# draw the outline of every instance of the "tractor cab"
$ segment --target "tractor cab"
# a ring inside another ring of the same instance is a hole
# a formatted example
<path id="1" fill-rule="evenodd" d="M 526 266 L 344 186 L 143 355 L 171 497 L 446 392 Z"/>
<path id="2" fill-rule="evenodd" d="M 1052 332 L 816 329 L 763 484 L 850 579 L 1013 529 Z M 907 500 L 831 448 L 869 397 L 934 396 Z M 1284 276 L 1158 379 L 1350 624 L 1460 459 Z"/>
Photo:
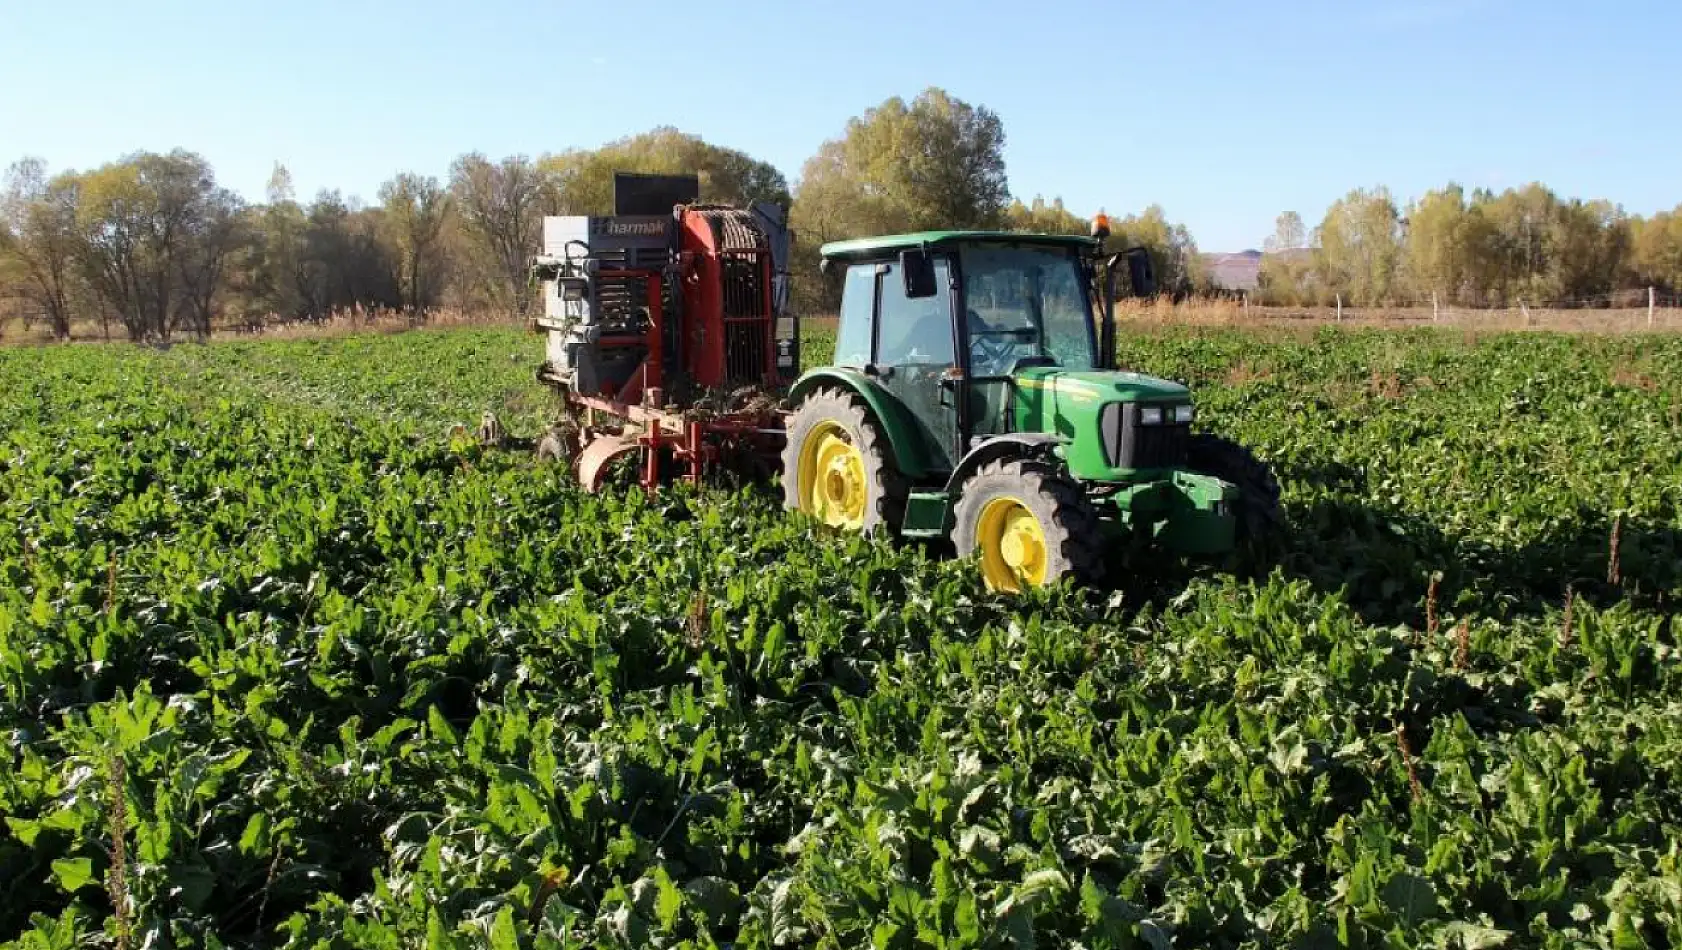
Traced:
<path id="1" fill-rule="evenodd" d="M 830 244 L 822 250 L 828 266 L 845 268 L 834 364 L 864 373 L 909 408 L 929 454 L 930 467 L 949 474 L 971 447 L 989 438 L 1021 431 L 1014 409 L 1040 401 L 1038 393 L 1057 390 L 1059 379 L 1101 384 L 1104 378 L 1091 375 L 1107 368 L 1101 349 L 1101 288 L 1095 285 L 1094 241 L 1082 237 L 980 232 L 934 232 Z M 1175 383 L 1130 374 L 1127 380 L 1133 398 L 1190 401 L 1186 388 Z"/>
<path id="2" fill-rule="evenodd" d="M 959 553 L 979 552 L 988 585 L 1005 590 L 1040 584 L 1068 575 L 1096 576 L 1118 533 L 1154 539 L 1182 553 L 1216 553 L 1232 548 L 1250 481 L 1265 508 L 1278 489 L 1243 450 L 1191 434 L 1194 412 L 1190 391 L 1181 383 L 1115 368 L 1113 300 L 1121 293 L 1146 297 L 1156 289 L 1142 248 L 1106 256 L 1107 223 L 1101 218 L 1094 237 L 975 231 L 939 231 L 842 241 L 821 248 L 822 266 L 840 279 L 842 295 L 833 365 L 807 372 L 789 392 L 795 403 L 784 454 L 785 503 L 834 526 L 952 540 Z"/>

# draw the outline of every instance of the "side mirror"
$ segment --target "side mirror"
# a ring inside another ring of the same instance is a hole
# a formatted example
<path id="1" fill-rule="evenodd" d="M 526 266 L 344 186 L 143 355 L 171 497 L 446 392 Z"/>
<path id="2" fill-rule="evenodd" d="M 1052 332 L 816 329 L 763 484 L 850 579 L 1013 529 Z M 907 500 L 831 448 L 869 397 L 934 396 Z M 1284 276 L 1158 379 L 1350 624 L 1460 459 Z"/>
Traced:
<path id="1" fill-rule="evenodd" d="M 1126 252 L 1131 288 L 1135 297 L 1154 297 L 1157 291 L 1157 287 L 1151 260 L 1147 251 L 1143 248 L 1135 247 Z"/>
<path id="2" fill-rule="evenodd" d="M 905 295 L 908 299 L 926 298 L 935 296 L 937 292 L 935 273 L 932 259 L 924 250 L 905 250 L 900 253 L 899 260 Z"/>

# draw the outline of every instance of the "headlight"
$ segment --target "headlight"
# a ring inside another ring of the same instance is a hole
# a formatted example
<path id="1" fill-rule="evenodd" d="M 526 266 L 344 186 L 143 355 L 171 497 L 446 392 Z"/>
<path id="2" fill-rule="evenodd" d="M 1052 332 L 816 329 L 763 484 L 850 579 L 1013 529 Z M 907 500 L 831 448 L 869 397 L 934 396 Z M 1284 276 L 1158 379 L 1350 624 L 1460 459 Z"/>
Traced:
<path id="1" fill-rule="evenodd" d="M 1194 418 L 1194 409 L 1191 403 L 1175 406 L 1173 419 L 1176 424 L 1188 424 L 1192 422 Z"/>
<path id="2" fill-rule="evenodd" d="M 1152 405 L 1150 406 L 1142 406 L 1140 412 L 1140 422 L 1144 425 L 1159 425 L 1162 421 L 1162 407 Z"/>

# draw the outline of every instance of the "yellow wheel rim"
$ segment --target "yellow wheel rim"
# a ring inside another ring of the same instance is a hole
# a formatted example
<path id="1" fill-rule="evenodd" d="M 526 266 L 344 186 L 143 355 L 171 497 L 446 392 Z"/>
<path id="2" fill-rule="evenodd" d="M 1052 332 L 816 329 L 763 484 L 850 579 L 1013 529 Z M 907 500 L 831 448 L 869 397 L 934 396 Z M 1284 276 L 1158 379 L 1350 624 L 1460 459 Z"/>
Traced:
<path id="1" fill-rule="evenodd" d="M 989 500 L 980 512 L 977 534 L 984 580 L 990 589 L 1018 593 L 1028 586 L 1040 586 L 1045 583 L 1047 572 L 1047 547 L 1042 526 L 1024 503 L 1012 496 Z"/>
<path id="2" fill-rule="evenodd" d="M 798 469 L 800 510 L 815 517 L 830 526 L 847 529 L 862 529 L 868 495 L 868 481 L 862 454 L 851 442 L 845 429 L 838 423 L 825 421 L 815 426 L 802 443 Z"/>

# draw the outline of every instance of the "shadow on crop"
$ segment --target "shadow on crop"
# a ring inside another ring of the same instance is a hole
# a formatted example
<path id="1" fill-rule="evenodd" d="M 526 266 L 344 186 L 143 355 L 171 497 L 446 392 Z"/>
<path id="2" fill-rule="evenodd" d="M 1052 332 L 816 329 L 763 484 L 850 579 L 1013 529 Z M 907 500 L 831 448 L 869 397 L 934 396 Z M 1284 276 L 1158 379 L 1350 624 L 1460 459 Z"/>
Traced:
<path id="1" fill-rule="evenodd" d="M 1261 580 L 1276 570 L 1288 578 L 1307 580 L 1320 594 L 1339 594 L 1370 624 L 1424 626 L 1434 576 L 1438 609 L 1496 617 L 1533 617 L 1561 609 L 1569 591 L 1573 598 L 1602 607 L 1624 600 L 1640 610 L 1674 610 L 1682 584 L 1682 530 L 1650 519 L 1615 519 L 1606 512 L 1583 506 L 1542 536 L 1517 544 L 1438 524 L 1420 514 L 1367 501 L 1365 475 L 1359 470 L 1336 462 L 1279 469 L 1281 481 L 1316 486 L 1311 500 L 1285 503 L 1287 526 L 1271 543 L 1218 560 L 1162 563 L 1135 557 L 1122 585 L 1136 596 L 1160 603 L 1176 594 L 1192 576 L 1221 571 Z"/>

